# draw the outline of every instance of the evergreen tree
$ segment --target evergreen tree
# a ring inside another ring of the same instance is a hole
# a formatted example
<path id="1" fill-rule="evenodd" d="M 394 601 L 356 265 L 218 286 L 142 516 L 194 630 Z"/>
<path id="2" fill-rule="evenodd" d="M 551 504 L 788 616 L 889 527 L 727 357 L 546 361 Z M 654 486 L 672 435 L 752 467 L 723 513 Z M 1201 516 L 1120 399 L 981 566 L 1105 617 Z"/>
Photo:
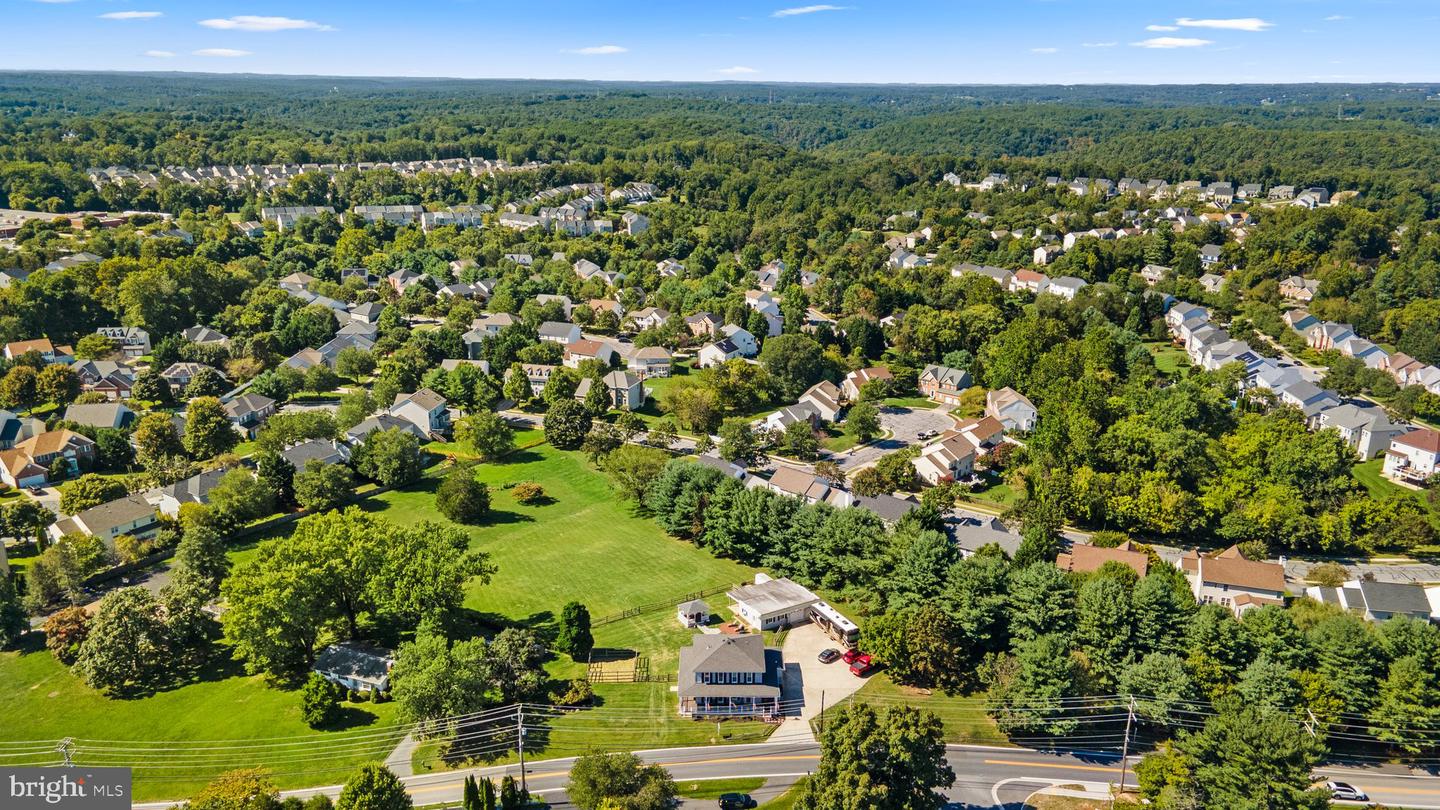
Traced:
<path id="1" fill-rule="evenodd" d="M 556 643 L 556 649 L 569 655 L 573 660 L 580 660 L 588 656 L 593 646 L 593 637 L 591 631 L 591 619 L 589 611 L 583 604 L 576 602 L 569 602 L 562 609 Z"/>

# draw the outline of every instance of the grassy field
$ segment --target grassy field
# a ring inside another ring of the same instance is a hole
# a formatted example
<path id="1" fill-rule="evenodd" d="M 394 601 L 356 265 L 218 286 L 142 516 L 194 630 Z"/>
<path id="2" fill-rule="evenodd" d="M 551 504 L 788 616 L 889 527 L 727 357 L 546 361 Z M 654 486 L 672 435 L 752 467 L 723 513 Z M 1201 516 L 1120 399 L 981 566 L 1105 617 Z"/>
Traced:
<path id="1" fill-rule="evenodd" d="M 880 707 L 902 703 L 933 712 L 939 716 L 944 726 L 947 742 L 998 745 L 1009 745 L 1008 741 L 984 710 L 983 694 L 967 696 L 949 696 L 939 692 L 929 692 L 898 685 L 882 672 L 872 677 L 861 691 L 849 698 L 847 702 L 860 701 Z"/>
<path id="2" fill-rule="evenodd" d="M 680 796 L 687 798 L 700 799 L 717 799 L 725 793 L 750 793 L 762 787 L 766 780 L 762 778 L 734 778 L 714 780 L 685 782 L 677 782 L 677 788 Z"/>
<path id="3" fill-rule="evenodd" d="M 1166 374 L 1175 374 L 1191 365 L 1190 359 L 1184 350 L 1167 342 L 1152 342 L 1146 344 L 1154 358 L 1157 369 Z"/>
<path id="4" fill-rule="evenodd" d="M 617 497 L 604 477 L 590 469 L 582 455 L 543 445 L 510 455 L 504 462 L 477 466 L 477 477 L 492 488 L 492 514 L 484 525 L 468 528 L 476 547 L 488 553 L 499 569 L 490 584 L 473 583 L 464 604 L 503 623 L 544 621 L 570 600 L 584 601 L 595 618 L 647 602 L 672 599 L 697 590 L 749 580 L 752 572 L 735 562 L 717 559 L 694 545 L 666 536 L 653 521 L 635 514 L 631 506 Z M 433 507 L 437 479 L 429 479 L 414 487 L 382 494 L 363 503 L 363 507 L 397 523 L 412 524 L 423 520 L 446 521 Z M 516 503 L 509 490 L 515 483 L 533 481 L 544 487 L 549 503 L 531 506 Z"/>
<path id="5" fill-rule="evenodd" d="M 394 725 L 395 704 L 349 704 L 342 728 L 330 732 L 314 732 L 300 719 L 299 692 L 273 688 L 257 676 L 248 676 L 228 658 L 216 663 L 199 681 L 146 697 L 123 700 L 110 699 L 87 686 L 35 641 L 18 651 L 0 653 L 0 682 L 7 686 L 7 696 L 0 717 L 0 738 L 8 742 L 33 740 L 53 743 L 65 736 L 76 737 L 75 759 L 79 763 L 100 764 L 119 756 L 126 764 L 150 761 L 149 767 L 136 767 L 136 800 L 158 800 L 185 796 L 244 757 L 245 764 L 267 764 L 282 787 L 330 783 L 345 776 L 355 765 L 387 754 L 398 734 L 385 731 Z M 142 741 L 167 750 L 152 753 L 114 752 L 107 761 L 103 741 Z M 238 746 L 268 738 L 287 738 L 268 750 L 254 749 L 243 752 Z"/>
<path id="6" fill-rule="evenodd" d="M 779 797 L 761 806 L 760 810 L 791 810 L 798 798 L 796 787 L 805 779 L 802 777 L 801 781 L 797 781 L 796 785 Z"/>

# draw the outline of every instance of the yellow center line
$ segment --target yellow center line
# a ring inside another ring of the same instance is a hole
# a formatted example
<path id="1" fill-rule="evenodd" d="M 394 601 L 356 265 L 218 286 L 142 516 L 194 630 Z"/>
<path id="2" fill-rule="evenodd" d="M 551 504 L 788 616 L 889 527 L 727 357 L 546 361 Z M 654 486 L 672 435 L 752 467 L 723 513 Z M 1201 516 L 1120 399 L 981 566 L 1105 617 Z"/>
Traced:
<path id="1" fill-rule="evenodd" d="M 1440 790 L 1429 789 L 1390 787 L 1366 785 L 1357 785 L 1360 789 L 1368 793 L 1373 792 L 1391 794 L 1422 795 L 1440 795 Z"/>
<path id="2" fill-rule="evenodd" d="M 1053 763 L 1038 763 L 1008 760 L 987 760 L 983 764 L 990 765 L 1000 765 L 1022 767 L 1100 772 L 1116 772 L 1119 767 L 1118 761 L 1115 766 L 1111 767 L 1076 765 L 1069 765 Z"/>
<path id="3" fill-rule="evenodd" d="M 690 761 L 684 761 L 661 763 L 662 767 L 693 766 L 742 762 L 767 762 L 809 760 L 818 760 L 820 755 L 773 755 L 769 756 L 743 756 Z M 453 790 L 460 786 L 457 782 L 413 788 L 408 791 L 411 795 Z M 569 771 L 552 771 L 548 772 L 526 774 L 528 779 L 541 779 L 567 776 Z"/>

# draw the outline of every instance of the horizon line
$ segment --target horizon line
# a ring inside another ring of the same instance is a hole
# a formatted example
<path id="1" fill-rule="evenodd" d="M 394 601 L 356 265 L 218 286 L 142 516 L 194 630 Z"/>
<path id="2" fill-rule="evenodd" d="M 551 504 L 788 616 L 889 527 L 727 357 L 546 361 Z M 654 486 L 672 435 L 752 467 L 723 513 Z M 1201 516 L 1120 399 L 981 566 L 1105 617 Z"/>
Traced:
<path id="1" fill-rule="evenodd" d="M 775 79 L 610 79 L 511 77 L 492 76 L 482 77 L 419 75 L 273 73 L 254 71 L 219 72 L 214 71 L 22 68 L 0 68 L 0 75 L 13 74 L 148 76 L 152 77 L 181 76 L 241 79 L 293 79 L 484 82 L 569 83 L 600 85 L 693 85 L 773 86 L 934 88 L 957 87 L 1073 88 L 1082 87 L 1298 87 L 1351 86 L 1360 87 L 1393 86 L 1419 89 L 1428 86 L 1440 86 L 1440 80 L 1383 80 L 1361 81 L 1324 80 L 1304 81 L 1184 82 L 1101 81 L 1067 82 L 916 82 L 791 80 Z"/>

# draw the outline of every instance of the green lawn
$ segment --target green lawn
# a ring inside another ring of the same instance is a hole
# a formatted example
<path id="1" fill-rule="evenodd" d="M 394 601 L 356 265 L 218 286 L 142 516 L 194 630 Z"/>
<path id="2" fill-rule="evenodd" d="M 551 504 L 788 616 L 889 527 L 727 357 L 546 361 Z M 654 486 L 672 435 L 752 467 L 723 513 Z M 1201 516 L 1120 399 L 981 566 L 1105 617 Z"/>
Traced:
<path id="1" fill-rule="evenodd" d="M 1154 358 L 1157 369 L 1166 374 L 1175 374 L 1191 365 L 1190 358 L 1183 349 L 1166 342 L 1152 342 L 1146 344 Z"/>
<path id="2" fill-rule="evenodd" d="M 686 798 L 715 800 L 725 793 L 751 793 L 763 786 L 766 780 L 762 778 L 733 778 L 702 781 L 678 782 L 677 787 L 679 795 Z"/>
<path id="3" fill-rule="evenodd" d="M 596 618 L 647 602 L 666 600 L 706 588 L 749 580 L 752 572 L 736 562 L 718 559 L 692 544 L 666 536 L 652 520 L 639 515 L 613 492 L 606 479 L 589 467 L 583 455 L 543 445 L 512 454 L 502 463 L 478 465 L 476 476 L 491 487 L 493 513 L 484 525 L 468 528 L 476 547 L 488 553 L 499 569 L 490 584 L 473 583 L 467 594 L 466 606 L 506 621 L 544 620 L 570 600 L 584 601 Z M 446 521 L 433 507 L 437 479 L 428 479 L 413 487 L 387 493 L 365 501 L 361 506 L 397 523 L 410 524 L 423 520 Z M 509 491 L 510 485 L 531 480 L 542 485 L 551 502 L 533 507 L 515 503 Z"/>
<path id="4" fill-rule="evenodd" d="M 967 696 L 949 696 L 937 691 L 932 693 L 895 684 L 888 676 L 881 672 L 870 678 L 864 688 L 846 701 L 870 703 L 878 708 L 890 705 L 903 704 L 930 711 L 938 715 L 944 726 L 947 742 L 1001 745 L 1009 745 L 1008 741 L 985 711 L 982 694 Z"/>
<path id="5" fill-rule="evenodd" d="M 300 719 L 299 692 L 275 689 L 258 676 L 247 676 L 229 659 L 219 662 L 197 682 L 146 697 L 124 700 L 110 699 L 85 685 L 42 647 L 33 642 L 20 651 L 0 653 L 0 682 L 6 685 L 7 697 L 0 715 L 0 740 L 53 742 L 67 736 L 77 737 L 75 759 L 79 764 L 100 764 L 121 758 L 126 765 L 146 760 L 151 764 L 136 768 L 136 800 L 160 800 L 185 796 L 236 763 L 267 765 L 282 788 L 334 783 L 363 761 L 385 757 L 398 735 L 385 731 L 394 725 L 395 703 L 347 705 L 345 728 L 330 732 L 314 732 Z M 143 741 L 172 750 L 152 754 L 128 751 L 107 755 L 98 749 L 107 741 Z M 226 745 L 257 744 L 265 738 L 284 738 L 281 745 L 241 752 Z"/>
<path id="6" fill-rule="evenodd" d="M 990 504 L 1001 507 L 1007 507 L 1015 503 L 1023 494 L 1016 491 L 1002 480 L 997 478 L 995 483 L 968 494 L 969 499 L 977 502 Z"/>
<path id="7" fill-rule="evenodd" d="M 885 406 L 902 408 L 919 409 L 932 409 L 936 407 L 936 403 L 924 397 L 890 397 L 883 400 Z"/>
<path id="8" fill-rule="evenodd" d="M 1352 475 L 1367 491 L 1373 497 L 1379 499 L 1399 494 L 1408 495 L 1416 499 L 1429 516 L 1432 523 L 1440 529 L 1440 511 L 1423 493 L 1399 485 L 1383 477 L 1381 473 L 1383 465 L 1383 456 L 1353 466 L 1351 470 Z M 1430 549 L 1430 551 L 1440 551 L 1440 549 Z"/>
<path id="9" fill-rule="evenodd" d="M 801 782 L 803 782 L 805 777 L 802 778 L 796 782 L 796 786 L 792 788 L 777 798 L 761 806 L 760 810 L 791 810 L 798 798 L 797 788 Z"/>

